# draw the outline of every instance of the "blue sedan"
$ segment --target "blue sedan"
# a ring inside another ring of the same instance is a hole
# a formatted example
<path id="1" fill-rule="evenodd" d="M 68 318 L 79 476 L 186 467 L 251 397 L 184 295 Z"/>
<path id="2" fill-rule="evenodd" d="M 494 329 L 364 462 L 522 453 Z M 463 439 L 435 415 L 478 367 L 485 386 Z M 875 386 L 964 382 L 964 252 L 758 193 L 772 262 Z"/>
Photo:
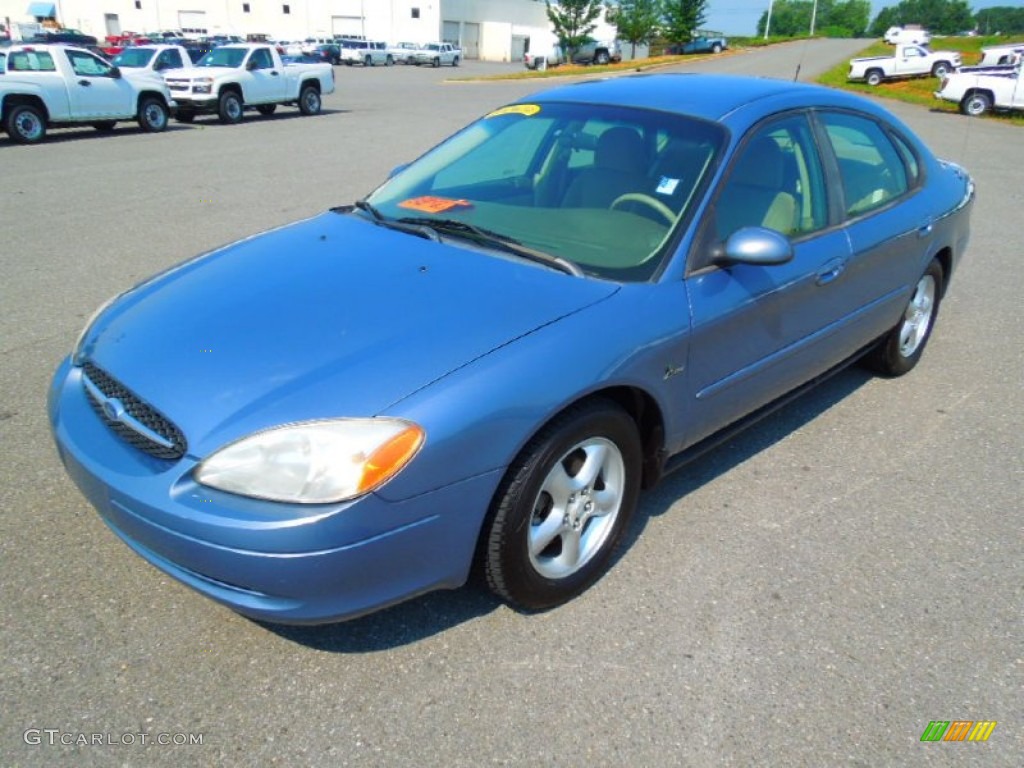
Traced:
<path id="1" fill-rule="evenodd" d="M 154 566 L 245 615 L 277 623 L 317 623 L 351 618 L 432 590 L 459 587 L 477 569 L 498 596 L 524 611 L 553 608 L 587 589 L 607 570 L 646 486 L 841 367 L 858 359 L 886 377 L 905 374 L 917 365 L 967 242 L 975 185 L 962 167 L 937 159 L 907 127 L 878 105 L 847 93 L 781 81 L 667 73 L 565 85 L 492 111 L 395 173 L 366 199 L 199 256 L 139 285 L 100 307 L 55 375 L 48 399 L 53 432 L 66 470 L 116 535 Z"/>

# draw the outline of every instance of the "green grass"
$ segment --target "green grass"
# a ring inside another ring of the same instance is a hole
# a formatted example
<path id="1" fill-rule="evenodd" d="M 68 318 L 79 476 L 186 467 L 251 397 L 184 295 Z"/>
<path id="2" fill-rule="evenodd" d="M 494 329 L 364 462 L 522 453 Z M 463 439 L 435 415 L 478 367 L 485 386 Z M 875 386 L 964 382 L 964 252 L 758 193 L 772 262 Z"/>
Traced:
<path id="1" fill-rule="evenodd" d="M 936 111 L 958 112 L 957 104 L 934 98 L 933 93 L 938 87 L 938 81 L 932 77 L 887 81 L 875 87 L 860 82 L 848 82 L 849 63 L 845 60 L 819 77 L 817 81 L 830 87 L 896 100 L 927 107 Z M 936 50 L 950 50 L 960 52 L 965 66 L 973 65 L 980 61 L 982 47 L 1022 41 L 1024 36 L 1010 37 L 959 37 L 933 38 L 931 49 Z M 851 58 L 893 54 L 893 47 L 877 41 Z M 1024 126 L 1024 114 L 1001 112 L 988 114 L 985 119 L 998 119 L 1012 124 Z"/>

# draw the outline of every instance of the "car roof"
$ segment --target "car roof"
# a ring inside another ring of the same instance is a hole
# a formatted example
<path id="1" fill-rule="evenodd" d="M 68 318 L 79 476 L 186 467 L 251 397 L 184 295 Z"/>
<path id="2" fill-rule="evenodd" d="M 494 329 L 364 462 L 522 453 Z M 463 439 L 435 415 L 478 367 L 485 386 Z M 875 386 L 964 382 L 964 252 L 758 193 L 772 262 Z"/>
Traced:
<path id="1" fill-rule="evenodd" d="M 720 122 L 733 114 L 745 110 L 762 115 L 777 111 L 804 106 L 827 106 L 853 108 L 875 114 L 883 114 L 871 102 L 855 95 L 821 86 L 767 78 L 687 73 L 663 73 L 659 74 L 642 74 L 584 81 L 544 91 L 525 99 L 538 102 L 565 102 L 607 104 L 685 114 Z"/>

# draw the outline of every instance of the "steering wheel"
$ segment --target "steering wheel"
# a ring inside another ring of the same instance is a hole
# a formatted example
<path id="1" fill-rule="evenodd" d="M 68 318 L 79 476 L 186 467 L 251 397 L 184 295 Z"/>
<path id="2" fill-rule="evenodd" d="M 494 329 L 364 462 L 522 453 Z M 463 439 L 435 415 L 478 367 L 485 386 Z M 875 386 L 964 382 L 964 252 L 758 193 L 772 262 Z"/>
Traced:
<path id="1" fill-rule="evenodd" d="M 669 207 L 659 200 L 646 194 L 640 193 L 627 193 L 618 197 L 611 203 L 610 208 L 615 210 L 621 203 L 633 202 L 643 204 L 656 212 L 667 221 L 670 227 L 676 222 L 676 216 Z"/>

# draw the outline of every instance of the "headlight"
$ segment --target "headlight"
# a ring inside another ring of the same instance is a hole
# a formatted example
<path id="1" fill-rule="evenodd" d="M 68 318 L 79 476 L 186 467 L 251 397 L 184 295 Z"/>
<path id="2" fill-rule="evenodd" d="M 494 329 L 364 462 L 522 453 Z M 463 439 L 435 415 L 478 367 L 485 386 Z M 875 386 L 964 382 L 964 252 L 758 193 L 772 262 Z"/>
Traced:
<path id="1" fill-rule="evenodd" d="M 422 446 L 425 436 L 421 427 L 408 421 L 390 418 L 344 419 L 287 425 L 251 435 L 225 447 L 201 463 L 195 471 L 195 478 L 199 483 L 231 493 L 282 502 L 315 504 L 340 502 L 361 496 L 379 487 L 408 464 Z"/>

